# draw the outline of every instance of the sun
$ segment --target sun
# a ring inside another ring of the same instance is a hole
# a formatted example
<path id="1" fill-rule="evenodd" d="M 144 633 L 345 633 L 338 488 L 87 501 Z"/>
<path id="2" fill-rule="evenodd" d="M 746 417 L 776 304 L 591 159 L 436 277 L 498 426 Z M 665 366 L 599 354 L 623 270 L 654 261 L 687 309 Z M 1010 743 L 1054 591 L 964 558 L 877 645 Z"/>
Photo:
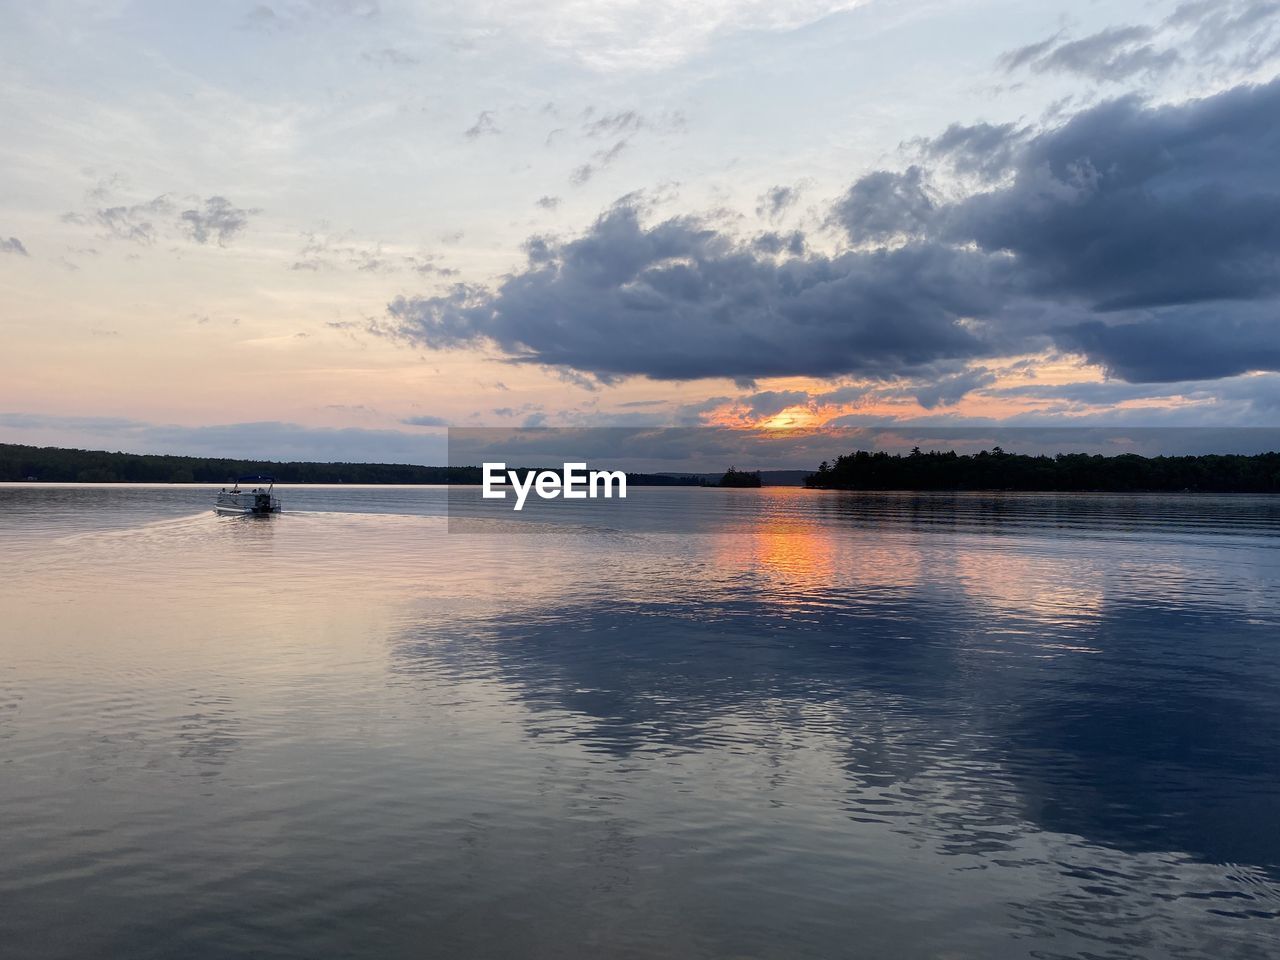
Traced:
<path id="1" fill-rule="evenodd" d="M 799 405 L 794 405 L 760 421 L 755 424 L 756 428 L 768 430 L 785 430 L 813 427 L 822 424 L 822 418 L 807 406 Z"/>

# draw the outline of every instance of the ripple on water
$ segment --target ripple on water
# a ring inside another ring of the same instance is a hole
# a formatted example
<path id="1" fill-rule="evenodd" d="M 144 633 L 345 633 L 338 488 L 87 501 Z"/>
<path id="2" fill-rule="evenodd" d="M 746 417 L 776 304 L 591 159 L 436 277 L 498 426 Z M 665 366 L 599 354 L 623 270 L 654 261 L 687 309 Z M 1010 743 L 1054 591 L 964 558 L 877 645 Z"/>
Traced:
<path id="1" fill-rule="evenodd" d="M 1269 957 L 1279 953 L 1280 837 L 1275 830 L 1280 724 L 1275 505 L 1258 499 L 836 496 L 790 491 L 696 501 L 698 532 L 664 529 L 654 517 L 686 515 L 703 491 L 666 491 L 641 503 L 649 517 L 595 531 L 544 520 L 532 535 L 450 535 L 438 492 L 290 490 L 284 514 L 261 521 L 215 518 L 191 489 L 7 490 L 0 522 L 15 570 L 0 585 L 7 639 L 0 674 L 0 817 L 0 936 L 23 956 L 245 955 L 743 957 Z"/>

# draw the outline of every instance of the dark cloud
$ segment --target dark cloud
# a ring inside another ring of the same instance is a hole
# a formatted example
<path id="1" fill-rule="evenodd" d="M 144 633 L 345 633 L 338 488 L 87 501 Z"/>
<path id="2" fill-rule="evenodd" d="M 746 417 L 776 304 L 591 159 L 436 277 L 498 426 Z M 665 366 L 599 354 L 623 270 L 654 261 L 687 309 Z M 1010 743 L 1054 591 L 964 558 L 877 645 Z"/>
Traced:
<path id="1" fill-rule="evenodd" d="M 1081 112 L 1064 125 L 1033 138 L 1018 149 L 1013 182 L 1005 187 L 974 195 L 939 212 L 933 224 L 935 235 L 954 243 L 976 242 L 985 251 L 1015 256 L 1021 285 L 1030 293 L 1088 300 L 1099 311 L 1260 297 L 1280 290 L 1280 167 L 1274 161 L 1280 150 L 1280 80 L 1261 87 L 1243 86 L 1207 99 L 1152 109 L 1131 96 Z M 903 228 L 915 228 L 920 219 L 908 209 Z"/>
<path id="2" fill-rule="evenodd" d="M 985 294 L 987 263 L 977 254 L 940 245 L 775 261 L 762 259 L 696 218 L 676 218 L 645 228 L 632 206 L 617 206 L 602 217 L 585 236 L 563 243 L 542 240 L 525 270 L 507 278 L 495 291 L 461 284 L 444 297 L 398 299 L 389 306 L 396 330 L 403 338 L 437 349 L 491 342 L 518 359 L 610 376 L 644 374 L 661 380 L 722 376 L 748 378 L 800 373 L 887 372 L 948 357 L 980 354 L 984 346 L 960 324 L 961 317 L 987 313 L 994 305 Z"/>
<path id="3" fill-rule="evenodd" d="M 752 246 L 755 250 L 765 254 L 776 255 L 786 253 L 797 257 L 805 252 L 806 245 L 805 235 L 797 230 L 787 234 L 770 231 L 756 236 L 752 242 Z"/>
<path id="4" fill-rule="evenodd" d="M 976 175 L 988 180 L 999 179 L 1013 166 L 1019 146 L 1031 135 L 1031 129 L 1011 123 L 999 125 L 979 123 L 972 125 L 953 124 L 939 137 L 916 142 L 926 158 L 933 160 L 946 159 L 958 173 Z"/>
<path id="5" fill-rule="evenodd" d="M 542 209 L 551 210 L 557 209 L 561 203 L 561 198 L 555 196 L 545 195 L 536 200 L 536 205 Z"/>
<path id="6" fill-rule="evenodd" d="M 879 171 L 865 176 L 856 182 L 834 207 L 833 216 L 855 243 L 882 243 L 896 238 L 919 234 L 927 228 L 937 211 L 937 205 L 925 184 L 923 170 L 916 165 L 901 173 Z"/>
<path id="7" fill-rule="evenodd" d="M 219 246 L 225 246 L 248 226 L 249 216 L 261 211 L 251 209 L 237 208 L 223 196 L 211 196 L 204 200 L 203 209 L 188 209 L 181 212 L 180 219 L 191 239 L 200 244 L 216 241 Z"/>
<path id="8" fill-rule="evenodd" d="M 1063 328 L 1058 333 L 1058 342 L 1105 366 L 1110 373 L 1127 381 L 1145 383 L 1226 378 L 1254 370 L 1280 370 L 1280 311 L 1273 306 L 1257 313 L 1241 316 L 1239 311 L 1201 310 L 1158 312 L 1145 320 L 1115 324 L 1090 321 Z"/>
<path id="9" fill-rule="evenodd" d="M 11 236 L 6 239 L 0 236 L 0 253 L 14 254 L 26 257 L 30 256 L 24 244 L 16 237 Z"/>
<path id="10" fill-rule="evenodd" d="M 738 239 L 714 221 L 686 215 L 647 225 L 635 201 L 615 205 L 579 238 L 530 240 L 526 265 L 493 287 L 458 285 L 445 296 L 400 298 L 391 304 L 388 332 L 430 348 L 494 345 L 515 360 L 583 372 L 602 380 L 635 374 L 670 380 L 723 377 L 745 384 L 766 376 L 850 374 L 887 381 L 928 375 L 938 383 L 913 393 L 924 406 L 945 406 L 991 379 L 974 361 L 1052 348 L 1083 355 L 1123 379 L 1153 382 L 1220 378 L 1248 371 L 1280 370 L 1280 123 L 1279 80 L 1177 105 L 1153 107 L 1133 97 L 1102 103 L 1038 134 L 1010 124 L 953 127 L 921 146 L 930 164 L 983 174 L 981 190 L 953 199 L 935 188 L 926 165 L 864 175 L 831 207 L 828 220 L 843 229 L 853 248 L 822 254 L 776 233 Z"/>
<path id="11" fill-rule="evenodd" d="M 955 374 L 934 379 L 916 388 L 914 392 L 915 399 L 926 411 L 938 407 L 954 406 L 970 392 L 995 382 L 997 376 L 985 367 L 978 367 Z"/>
<path id="12" fill-rule="evenodd" d="M 807 403 L 810 399 L 808 393 L 801 391 L 762 391 L 747 397 L 742 401 L 755 417 L 770 417 L 790 407 Z"/>

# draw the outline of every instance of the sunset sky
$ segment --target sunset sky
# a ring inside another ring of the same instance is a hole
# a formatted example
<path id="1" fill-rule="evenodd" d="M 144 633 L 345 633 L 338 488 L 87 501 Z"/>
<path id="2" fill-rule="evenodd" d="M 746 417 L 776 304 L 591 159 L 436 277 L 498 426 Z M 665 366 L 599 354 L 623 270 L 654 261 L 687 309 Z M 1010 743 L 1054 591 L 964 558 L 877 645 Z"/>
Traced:
<path id="1" fill-rule="evenodd" d="M 0 6 L 0 326 L 0 441 L 246 457 L 442 462 L 445 426 L 1004 424 L 1270 426 L 1280 413 L 1280 7 L 1273 1 L 1030 3 L 1007 0 L 562 0 L 413 4 L 384 0 L 314 0 L 205 4 L 54 1 Z"/>

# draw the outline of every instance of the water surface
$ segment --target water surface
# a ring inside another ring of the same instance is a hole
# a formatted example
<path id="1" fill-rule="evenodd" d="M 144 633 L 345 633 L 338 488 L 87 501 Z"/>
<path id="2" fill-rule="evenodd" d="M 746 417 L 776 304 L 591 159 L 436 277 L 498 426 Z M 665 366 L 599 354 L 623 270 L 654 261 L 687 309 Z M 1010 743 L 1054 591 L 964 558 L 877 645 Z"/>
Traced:
<path id="1" fill-rule="evenodd" d="M 5 957 L 111 957 L 984 958 L 1272 957 L 1280 953 L 1280 501 L 1258 497 L 848 494 L 794 490 L 641 489 L 605 518 L 568 508 L 490 535 L 449 533 L 443 488 L 278 488 L 287 512 L 272 518 L 216 518 L 201 486 L 0 486 L 0 650 L 0 939 Z"/>

